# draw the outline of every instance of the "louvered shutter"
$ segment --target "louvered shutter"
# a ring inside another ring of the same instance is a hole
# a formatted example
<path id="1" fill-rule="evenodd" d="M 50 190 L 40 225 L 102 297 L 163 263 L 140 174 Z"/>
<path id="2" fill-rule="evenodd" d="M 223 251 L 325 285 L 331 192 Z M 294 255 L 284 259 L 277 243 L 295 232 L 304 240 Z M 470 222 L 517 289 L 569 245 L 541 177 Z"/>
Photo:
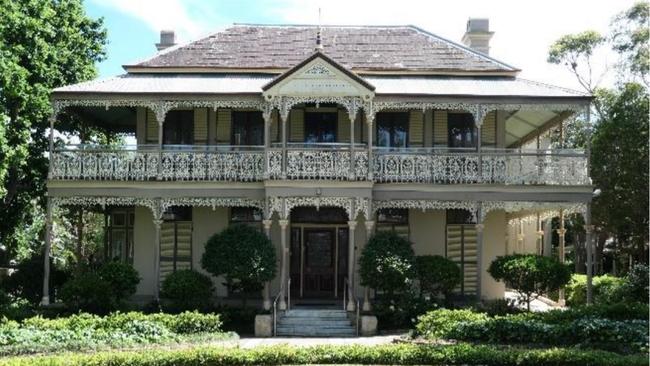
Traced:
<path id="1" fill-rule="evenodd" d="M 218 144 L 230 144 L 231 138 L 232 111 L 229 109 L 219 109 L 217 112 L 217 119 L 216 138 Z"/>
<path id="2" fill-rule="evenodd" d="M 207 144 L 208 138 L 208 108 L 196 108 L 194 111 L 194 140 L 195 144 Z"/>
<path id="3" fill-rule="evenodd" d="M 158 123 L 156 119 L 155 115 L 151 110 L 146 110 L 146 144 L 158 144 Z"/>
<path id="4" fill-rule="evenodd" d="M 448 125 L 448 114 L 446 110 L 435 110 L 433 116 L 434 123 L 433 134 L 433 142 L 434 146 L 447 146 L 448 142 L 448 131 L 447 133 Z"/>
<path id="5" fill-rule="evenodd" d="M 476 294 L 478 281 L 477 250 L 476 230 L 473 224 L 466 225 L 460 224 L 447 225 L 447 258 L 451 260 L 457 264 L 461 270 L 462 278 L 461 285 L 455 290 L 464 295 Z"/>
<path id="6" fill-rule="evenodd" d="M 338 123 L 337 127 L 338 139 L 339 142 L 350 142 L 350 121 L 349 116 L 346 110 L 338 109 Z"/>
<path id="7" fill-rule="evenodd" d="M 289 141 L 294 142 L 304 142 L 304 110 L 300 109 L 292 109 L 290 113 L 289 120 L 289 133 L 290 131 Z"/>
<path id="8" fill-rule="evenodd" d="M 496 112 L 492 111 L 485 116 L 483 123 L 481 127 L 481 145 L 487 147 L 496 147 Z"/>
<path id="9" fill-rule="evenodd" d="M 423 147 L 423 127 L 424 129 L 423 120 L 423 113 L 420 111 L 410 111 L 409 116 L 409 146 L 414 147 Z"/>

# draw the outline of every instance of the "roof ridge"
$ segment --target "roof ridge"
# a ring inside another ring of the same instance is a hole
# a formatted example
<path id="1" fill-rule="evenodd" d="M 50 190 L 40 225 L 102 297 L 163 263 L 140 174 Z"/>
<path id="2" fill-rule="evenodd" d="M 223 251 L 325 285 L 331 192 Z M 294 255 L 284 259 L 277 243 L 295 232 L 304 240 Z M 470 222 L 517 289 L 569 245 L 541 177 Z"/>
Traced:
<path id="1" fill-rule="evenodd" d="M 406 24 L 400 25 L 375 25 L 353 24 L 320 24 L 322 25 L 305 23 L 306 24 L 294 23 L 280 23 L 276 24 L 268 23 L 239 23 L 237 22 L 232 24 L 235 26 L 245 26 L 268 27 L 332 27 L 336 27 L 343 28 L 347 27 L 354 28 L 407 28 L 411 26 Z"/>

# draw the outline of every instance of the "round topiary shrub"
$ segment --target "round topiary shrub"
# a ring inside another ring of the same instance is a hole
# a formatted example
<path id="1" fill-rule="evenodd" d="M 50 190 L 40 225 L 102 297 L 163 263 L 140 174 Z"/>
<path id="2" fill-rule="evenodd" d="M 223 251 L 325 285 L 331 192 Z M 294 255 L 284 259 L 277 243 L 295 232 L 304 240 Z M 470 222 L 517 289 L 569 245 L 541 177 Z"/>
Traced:
<path id="1" fill-rule="evenodd" d="M 168 300 L 164 307 L 169 311 L 203 310 L 210 306 L 211 302 L 213 286 L 209 277 L 194 270 L 179 270 L 168 275 L 162 283 L 161 292 L 161 298 Z"/>
<path id="2" fill-rule="evenodd" d="M 442 294 L 447 300 L 455 287 L 459 285 L 462 277 L 460 269 L 458 265 L 452 261 L 439 255 L 431 256 L 417 256 L 415 261 L 416 265 L 416 271 L 420 286 L 420 294 L 427 293 L 433 295 Z"/>
<path id="3" fill-rule="evenodd" d="M 99 270 L 99 276 L 111 286 L 113 295 L 117 304 L 119 304 L 123 300 L 135 294 L 140 278 L 138 272 L 129 264 L 117 261 L 112 261 L 103 265 Z"/>
<path id="4" fill-rule="evenodd" d="M 627 296 L 632 301 L 642 302 L 647 304 L 650 298 L 649 293 L 649 280 L 650 274 L 648 265 L 640 264 L 635 264 L 625 278 L 625 283 L 624 288 Z"/>
<path id="5" fill-rule="evenodd" d="M 530 309 L 530 302 L 544 293 L 548 291 L 555 291 L 567 284 L 571 278 L 571 272 L 568 266 L 560 262 L 554 258 L 531 254 L 514 254 L 510 255 L 497 257 L 490 265 L 488 272 L 495 280 L 504 282 L 509 287 L 518 292 L 520 301 L 525 302 L 529 311 Z"/>
<path id="6" fill-rule="evenodd" d="M 391 231 L 380 232 L 371 237 L 363 250 L 359 261 L 360 265 L 361 284 L 384 292 L 390 298 L 396 292 L 400 292 L 409 288 L 412 280 L 415 276 L 415 256 L 410 242 L 402 237 Z"/>
<path id="7" fill-rule="evenodd" d="M 115 308 L 111 286 L 108 282 L 103 280 L 97 273 L 89 272 L 80 274 L 66 282 L 62 287 L 60 293 L 60 297 L 69 309 L 75 311 L 83 311 L 98 314 L 103 314 L 107 313 Z"/>
<path id="8" fill-rule="evenodd" d="M 204 269 L 215 276 L 224 276 L 229 292 L 248 293 L 261 290 L 264 283 L 273 279 L 276 274 L 276 260 L 275 249 L 271 241 L 260 231 L 248 225 L 232 225 L 221 232 L 212 236 L 205 245 L 205 251 L 202 257 L 201 264 Z"/>

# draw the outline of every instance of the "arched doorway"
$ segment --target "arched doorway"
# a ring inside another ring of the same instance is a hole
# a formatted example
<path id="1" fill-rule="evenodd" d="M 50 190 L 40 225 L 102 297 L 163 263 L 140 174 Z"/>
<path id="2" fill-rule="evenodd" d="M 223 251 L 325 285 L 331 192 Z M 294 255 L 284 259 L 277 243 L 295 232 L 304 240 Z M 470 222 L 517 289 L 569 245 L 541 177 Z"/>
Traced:
<path id="1" fill-rule="evenodd" d="M 344 279 L 347 274 L 348 260 L 349 231 L 347 214 L 344 209 L 336 207 L 297 207 L 292 210 L 290 220 L 291 224 L 290 265 L 291 290 L 296 298 L 307 299 L 332 299 L 342 297 Z"/>

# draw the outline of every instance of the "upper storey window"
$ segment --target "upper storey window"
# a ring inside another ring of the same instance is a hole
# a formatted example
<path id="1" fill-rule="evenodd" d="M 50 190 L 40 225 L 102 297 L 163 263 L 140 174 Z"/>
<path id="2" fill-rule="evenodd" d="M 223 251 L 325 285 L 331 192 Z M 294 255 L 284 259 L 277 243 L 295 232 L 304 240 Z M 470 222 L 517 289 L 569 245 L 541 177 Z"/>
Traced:
<path id="1" fill-rule="evenodd" d="M 193 137 L 194 129 L 194 114 L 193 110 L 174 110 L 167 113 L 163 127 L 163 144 L 168 145 L 192 145 L 194 141 Z"/>
<path id="2" fill-rule="evenodd" d="M 337 142 L 337 122 L 338 114 L 331 112 L 309 112 L 305 114 L 305 120 L 304 124 L 305 128 L 305 143 L 333 143 Z"/>
<path id="3" fill-rule="evenodd" d="M 467 113 L 449 113 L 448 118 L 448 146 L 458 148 L 472 148 L 477 146 L 477 134 L 472 114 Z"/>
<path id="4" fill-rule="evenodd" d="M 408 113 L 398 112 L 385 112 L 383 113 L 378 113 L 376 117 L 377 119 L 377 146 L 383 147 L 402 148 L 407 147 L 408 139 Z"/>
<path id="5" fill-rule="evenodd" d="M 255 146 L 264 144 L 264 125 L 262 113 L 258 111 L 232 111 L 232 126 L 231 145 Z"/>

